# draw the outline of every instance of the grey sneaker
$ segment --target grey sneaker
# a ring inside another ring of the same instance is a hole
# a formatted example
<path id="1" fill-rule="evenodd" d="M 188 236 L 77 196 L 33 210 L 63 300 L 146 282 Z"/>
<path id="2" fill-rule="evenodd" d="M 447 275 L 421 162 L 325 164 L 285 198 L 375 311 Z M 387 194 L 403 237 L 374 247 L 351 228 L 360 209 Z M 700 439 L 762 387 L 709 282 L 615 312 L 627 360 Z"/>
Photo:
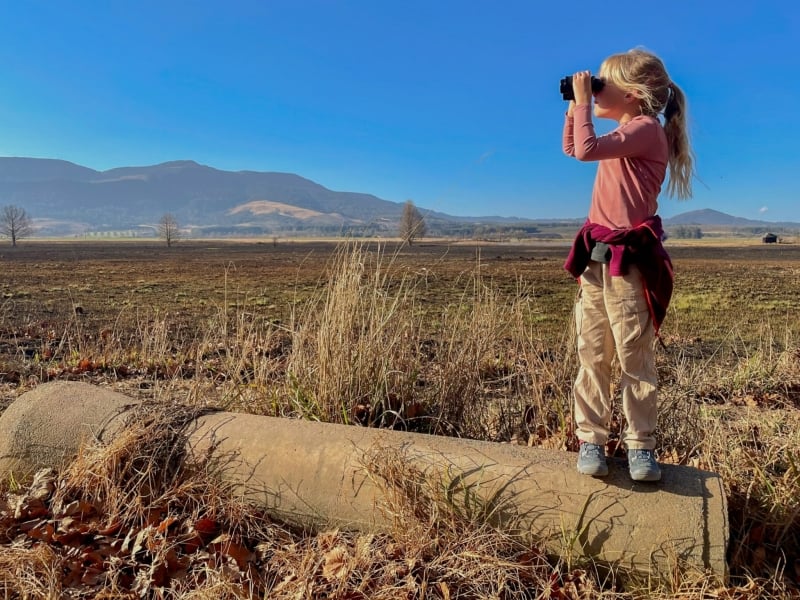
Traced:
<path id="1" fill-rule="evenodd" d="M 656 461 L 654 451 L 645 449 L 634 449 L 627 452 L 630 476 L 635 481 L 659 481 L 661 477 L 661 469 Z"/>
<path id="2" fill-rule="evenodd" d="M 580 445 L 577 464 L 577 469 L 579 473 L 596 477 L 602 477 L 608 475 L 608 467 L 606 461 L 604 446 L 586 442 L 582 442 Z"/>

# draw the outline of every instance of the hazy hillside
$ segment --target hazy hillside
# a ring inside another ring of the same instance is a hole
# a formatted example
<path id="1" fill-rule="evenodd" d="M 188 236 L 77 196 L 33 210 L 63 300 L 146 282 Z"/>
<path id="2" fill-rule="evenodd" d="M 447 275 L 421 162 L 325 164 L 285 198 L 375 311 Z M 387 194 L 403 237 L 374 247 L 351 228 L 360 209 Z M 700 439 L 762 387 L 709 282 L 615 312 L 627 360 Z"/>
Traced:
<path id="1" fill-rule="evenodd" d="M 70 235 L 90 231 L 135 231 L 152 234 L 160 218 L 166 213 L 174 214 L 181 226 L 193 235 L 265 234 L 278 232 L 355 233 L 365 235 L 395 234 L 404 203 L 387 201 L 370 194 L 331 190 L 296 174 L 274 172 L 224 171 L 190 161 L 174 161 L 156 165 L 127 167 L 98 171 L 62 160 L 15 157 L 0 157 L 0 205 L 14 204 L 24 208 L 34 220 L 39 235 Z M 456 217 L 419 207 L 425 218 L 429 232 L 435 235 L 502 236 L 516 237 L 537 236 L 570 237 L 584 219 L 559 219 L 539 220 L 490 216 Z M 745 219 L 708 209 L 687 212 L 664 220 L 665 226 L 800 228 L 798 223 L 774 223 Z"/>
<path id="2" fill-rule="evenodd" d="M 383 200 L 371 194 L 333 191 L 300 176 L 286 173 L 241 171 L 237 172 L 223 171 L 189 161 L 176 161 L 151 166 L 118 168 L 100 172 L 60 160 L 24 158 L 0 158 L 0 198 L 3 204 L 14 204 L 24 207 L 35 219 L 44 219 L 54 228 L 56 223 L 83 224 L 90 228 L 125 229 L 156 223 L 165 212 L 173 213 L 183 226 L 202 227 L 267 229 L 277 226 L 329 226 L 391 222 L 397 222 L 402 211 L 402 204 Z M 282 211 L 251 210 L 253 202 L 275 203 L 289 208 Z M 446 214 L 430 213 L 432 219 L 449 219 Z"/>
<path id="3" fill-rule="evenodd" d="M 89 181 L 101 174 L 93 169 L 80 166 L 70 162 L 56 159 L 38 159 L 14 157 L 0 157 L 0 182 L 9 182 L 13 183 L 57 181 L 62 180 Z"/>
<path id="4" fill-rule="evenodd" d="M 792 222 L 773 222 L 761 220 L 755 220 L 738 217 L 712 209 L 702 209 L 685 212 L 663 220 L 665 226 L 691 225 L 704 226 L 718 226 L 734 228 L 800 228 L 800 223 Z"/>

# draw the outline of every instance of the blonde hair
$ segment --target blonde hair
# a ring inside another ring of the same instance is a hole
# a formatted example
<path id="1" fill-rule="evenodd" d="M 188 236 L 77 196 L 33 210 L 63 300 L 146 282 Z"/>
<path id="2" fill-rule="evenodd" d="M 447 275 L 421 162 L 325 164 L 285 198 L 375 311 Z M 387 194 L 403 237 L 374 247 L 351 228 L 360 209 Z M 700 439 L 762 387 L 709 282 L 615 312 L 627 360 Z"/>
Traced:
<path id="1" fill-rule="evenodd" d="M 599 76 L 611 82 L 622 90 L 634 93 L 639 100 L 643 114 L 656 118 L 663 112 L 664 127 L 669 149 L 669 180 L 667 188 L 668 195 L 686 200 L 692 196 L 692 178 L 694 174 L 694 156 L 691 149 L 688 131 L 686 99 L 684 93 L 670 78 L 662 61 L 655 55 L 643 49 L 633 49 L 627 52 L 613 55 L 607 58 L 600 67 Z"/>

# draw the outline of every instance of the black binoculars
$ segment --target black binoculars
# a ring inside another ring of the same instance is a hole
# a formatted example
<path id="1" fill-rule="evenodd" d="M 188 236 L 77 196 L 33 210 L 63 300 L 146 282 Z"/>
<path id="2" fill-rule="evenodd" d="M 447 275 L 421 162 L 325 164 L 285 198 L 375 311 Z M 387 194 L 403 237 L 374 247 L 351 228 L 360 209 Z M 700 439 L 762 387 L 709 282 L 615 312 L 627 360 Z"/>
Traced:
<path id="1" fill-rule="evenodd" d="M 560 92 L 564 100 L 567 101 L 574 100 L 574 92 L 572 82 L 573 77 L 570 75 L 561 79 L 560 84 Z M 603 89 L 605 82 L 601 79 L 591 76 L 591 89 L 592 93 L 596 93 Z"/>

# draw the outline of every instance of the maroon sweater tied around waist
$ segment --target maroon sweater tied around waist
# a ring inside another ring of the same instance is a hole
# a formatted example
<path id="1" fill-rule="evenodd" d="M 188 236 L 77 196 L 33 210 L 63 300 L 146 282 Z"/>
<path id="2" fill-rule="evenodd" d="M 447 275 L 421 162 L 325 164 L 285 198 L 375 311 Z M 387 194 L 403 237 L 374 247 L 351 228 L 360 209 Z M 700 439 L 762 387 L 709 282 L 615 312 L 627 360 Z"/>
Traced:
<path id="1" fill-rule="evenodd" d="M 660 217 L 656 215 L 648 218 L 636 227 L 621 229 L 612 229 L 587 221 L 577 234 L 564 266 L 573 277 L 578 278 L 585 270 L 589 262 L 592 249 L 598 241 L 610 245 L 611 257 L 609 264 L 609 271 L 612 276 L 621 276 L 627 274 L 631 265 L 636 266 L 642 275 L 644 290 L 656 335 L 665 317 L 673 290 L 674 274 L 671 260 L 662 243 L 663 231 Z"/>

